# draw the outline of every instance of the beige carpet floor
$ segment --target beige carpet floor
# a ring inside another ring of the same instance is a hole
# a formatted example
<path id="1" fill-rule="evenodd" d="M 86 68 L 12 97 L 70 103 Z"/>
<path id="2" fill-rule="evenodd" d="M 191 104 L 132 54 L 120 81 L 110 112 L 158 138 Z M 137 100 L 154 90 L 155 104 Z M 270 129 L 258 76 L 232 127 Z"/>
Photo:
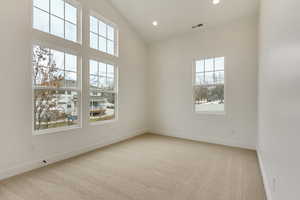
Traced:
<path id="1" fill-rule="evenodd" d="M 104 148 L 30 172 L 0 182 L 0 200 L 6 200 L 264 200 L 265 196 L 256 153 L 252 151 L 173 138 L 147 134 Z"/>

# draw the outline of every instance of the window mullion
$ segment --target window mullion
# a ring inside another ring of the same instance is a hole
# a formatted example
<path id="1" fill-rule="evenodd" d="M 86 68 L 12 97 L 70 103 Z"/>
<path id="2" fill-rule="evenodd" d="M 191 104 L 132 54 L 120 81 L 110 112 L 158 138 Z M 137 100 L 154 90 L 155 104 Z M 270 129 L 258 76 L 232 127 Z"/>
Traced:
<path id="1" fill-rule="evenodd" d="M 100 86 L 100 66 L 98 61 L 97 64 L 97 71 L 98 69 L 97 76 L 97 85 L 99 89 Z"/>
<path id="2" fill-rule="evenodd" d="M 206 81 L 206 60 L 204 60 L 204 84 Z"/>
<path id="3" fill-rule="evenodd" d="M 66 17 L 66 13 L 65 15 L 66 11 L 65 0 L 63 1 L 64 3 L 64 20 L 63 18 L 64 24 L 64 38 L 66 38 L 66 27 L 65 29 L 66 25 L 66 19 L 65 21 Z"/>
<path id="4" fill-rule="evenodd" d="M 51 0 L 49 0 L 49 30 L 48 30 L 51 35 Z"/>
<path id="5" fill-rule="evenodd" d="M 107 68 L 108 70 L 108 65 L 106 63 L 106 71 L 105 75 L 106 73 L 105 78 L 106 83 L 105 84 L 107 88 L 108 85 L 108 72 Z"/>
<path id="6" fill-rule="evenodd" d="M 215 67 L 215 58 L 213 58 L 213 76 L 214 82 L 216 85 L 216 80 Z"/>
<path id="7" fill-rule="evenodd" d="M 99 33 L 99 29 L 100 27 L 98 19 L 97 20 L 97 49 L 100 50 L 100 38 L 98 37 L 100 37 Z"/>

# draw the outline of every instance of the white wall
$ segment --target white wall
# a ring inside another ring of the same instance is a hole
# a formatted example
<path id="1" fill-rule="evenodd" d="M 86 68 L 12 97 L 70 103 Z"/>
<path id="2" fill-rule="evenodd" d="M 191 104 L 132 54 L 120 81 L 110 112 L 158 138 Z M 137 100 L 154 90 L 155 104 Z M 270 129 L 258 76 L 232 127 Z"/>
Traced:
<path id="1" fill-rule="evenodd" d="M 0 56 L 1 60 L 0 75 L 0 128 L 0 178 L 4 176 L 18 172 L 23 169 L 28 169 L 38 166 L 41 160 L 51 158 L 55 160 L 106 144 L 137 134 L 143 133 L 147 127 L 147 120 L 146 111 L 147 107 L 146 88 L 147 47 L 132 30 L 127 23 L 105 0 L 80 0 L 84 12 L 83 19 L 88 23 L 88 18 L 87 13 L 90 8 L 97 12 L 118 25 L 120 30 L 120 57 L 117 61 L 119 65 L 119 119 L 117 122 L 100 126 L 89 126 L 87 119 L 88 117 L 88 102 L 87 81 L 86 76 L 88 72 L 87 57 L 84 58 L 83 73 L 83 86 L 84 90 L 83 105 L 83 128 L 75 130 L 39 136 L 33 136 L 32 133 L 31 97 L 32 93 L 30 68 L 31 58 L 32 33 L 31 24 L 31 0 L 10 0 L 1 2 L 0 11 L 1 15 L 0 20 Z M 83 55 L 88 56 L 85 50 L 89 47 L 85 44 Z M 87 31 L 82 37 L 88 38 Z"/>
<path id="2" fill-rule="evenodd" d="M 149 83 L 150 99 L 151 132 L 180 137 L 211 142 L 250 148 L 255 148 L 256 144 L 257 130 L 257 36 L 257 17 L 248 17 L 217 28 L 205 30 L 196 30 L 191 33 L 172 38 L 168 40 L 151 45 L 149 49 L 150 53 L 149 61 L 150 61 L 149 71 L 150 77 Z M 194 59 L 204 57 L 213 57 L 216 56 L 226 56 L 226 92 L 227 112 L 226 116 L 216 116 L 198 115 L 193 112 L 192 68 Z"/>
<path id="3" fill-rule="evenodd" d="M 267 191 L 268 191 L 273 200 L 298 200 L 300 197 L 300 186 L 299 182 L 300 178 L 300 136 L 299 132 L 300 128 L 300 95 L 299 91 L 300 85 L 300 11 L 300 0 L 280 0 L 275 2 L 272 0 L 262 0 L 261 5 L 260 28 L 260 56 L 259 79 L 259 148 L 264 168 L 263 169 L 266 174 Z"/>

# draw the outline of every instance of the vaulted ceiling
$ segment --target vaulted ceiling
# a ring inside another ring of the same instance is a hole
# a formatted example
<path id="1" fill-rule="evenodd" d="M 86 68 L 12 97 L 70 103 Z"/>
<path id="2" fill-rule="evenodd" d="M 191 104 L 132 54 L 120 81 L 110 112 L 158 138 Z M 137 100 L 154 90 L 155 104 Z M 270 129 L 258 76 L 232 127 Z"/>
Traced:
<path id="1" fill-rule="evenodd" d="M 227 23 L 242 17 L 256 15 L 258 11 L 259 0 L 221 0 L 221 3 L 217 5 L 213 5 L 211 0 L 110 0 L 112 4 L 132 25 L 146 41 L 151 42 L 165 39 L 169 37 L 191 31 L 192 26 L 200 23 L 204 23 L 206 27 L 212 27 Z M 153 20 L 158 22 L 158 26 L 154 27 L 152 24 Z"/>

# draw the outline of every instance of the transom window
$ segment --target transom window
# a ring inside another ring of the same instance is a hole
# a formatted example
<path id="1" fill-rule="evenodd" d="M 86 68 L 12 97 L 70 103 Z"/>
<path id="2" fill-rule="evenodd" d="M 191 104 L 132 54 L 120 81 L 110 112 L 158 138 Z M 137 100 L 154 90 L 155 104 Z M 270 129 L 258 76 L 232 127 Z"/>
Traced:
<path id="1" fill-rule="evenodd" d="M 111 55 L 117 56 L 117 39 L 116 34 L 117 36 L 117 31 L 115 27 L 113 25 L 106 23 L 103 21 L 93 16 L 90 16 L 90 47 Z"/>
<path id="2" fill-rule="evenodd" d="M 78 29 L 78 8 L 76 7 L 68 1 L 64 0 L 33 0 L 33 28 L 68 40 L 76 42 L 78 41 Z"/>
<path id="3" fill-rule="evenodd" d="M 95 122 L 113 120 L 116 118 L 116 114 L 117 84 L 116 78 L 117 72 L 116 68 L 114 65 L 102 62 L 99 62 L 94 60 L 90 60 L 90 108 L 89 106 L 90 112 L 90 122 Z"/>
<path id="4" fill-rule="evenodd" d="M 74 126 L 79 126 L 80 122 L 79 118 L 80 108 L 80 88 L 78 79 L 78 67 L 77 56 L 63 52 L 35 45 L 33 46 L 32 59 L 33 72 L 34 108 L 34 130 L 39 131 L 49 129 Z"/>
<path id="5" fill-rule="evenodd" d="M 225 58 L 223 57 L 219 57 L 215 58 L 212 58 L 200 60 L 197 60 L 195 64 L 195 77 L 194 94 L 195 108 L 196 112 L 224 112 L 224 101 L 225 103 L 224 94 L 224 80 Z"/>

